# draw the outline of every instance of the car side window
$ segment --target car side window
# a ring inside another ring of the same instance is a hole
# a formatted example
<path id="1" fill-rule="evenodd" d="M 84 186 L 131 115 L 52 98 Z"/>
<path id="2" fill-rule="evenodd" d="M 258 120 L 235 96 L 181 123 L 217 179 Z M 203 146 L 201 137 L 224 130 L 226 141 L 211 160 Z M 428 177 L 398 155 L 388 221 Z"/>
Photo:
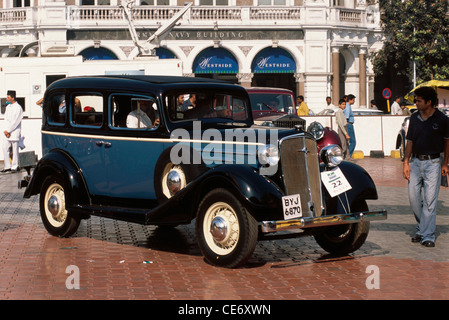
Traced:
<path id="1" fill-rule="evenodd" d="M 47 118 L 49 123 L 52 124 L 61 125 L 65 124 L 66 120 L 66 108 L 65 95 L 62 93 L 57 93 L 50 96 L 47 101 Z"/>
<path id="2" fill-rule="evenodd" d="M 103 95 L 95 93 L 82 94 L 72 94 L 70 98 L 70 103 L 72 107 L 72 121 L 75 126 L 82 126 L 101 127 L 103 123 Z"/>
<path id="3" fill-rule="evenodd" d="M 122 94 L 115 94 L 110 97 L 111 118 L 110 123 L 113 128 L 125 128 L 137 130 L 154 130 L 158 128 L 160 120 L 156 101 L 154 98 L 150 97 Z"/>

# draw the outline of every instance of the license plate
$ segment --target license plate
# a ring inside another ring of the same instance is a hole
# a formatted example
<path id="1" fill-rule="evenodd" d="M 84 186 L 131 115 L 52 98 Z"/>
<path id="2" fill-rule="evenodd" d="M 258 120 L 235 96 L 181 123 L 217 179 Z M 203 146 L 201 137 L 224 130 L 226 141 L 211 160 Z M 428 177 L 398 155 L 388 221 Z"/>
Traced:
<path id="1" fill-rule="evenodd" d="M 321 178 L 324 185 L 332 198 L 353 188 L 351 186 L 348 182 L 340 168 L 337 167 L 332 170 L 321 172 Z"/>
<path id="2" fill-rule="evenodd" d="M 301 206 L 300 195 L 298 194 L 293 194 L 295 195 L 291 195 L 282 197 L 283 206 L 284 218 L 285 220 L 297 218 L 302 217 L 302 210 Z"/>

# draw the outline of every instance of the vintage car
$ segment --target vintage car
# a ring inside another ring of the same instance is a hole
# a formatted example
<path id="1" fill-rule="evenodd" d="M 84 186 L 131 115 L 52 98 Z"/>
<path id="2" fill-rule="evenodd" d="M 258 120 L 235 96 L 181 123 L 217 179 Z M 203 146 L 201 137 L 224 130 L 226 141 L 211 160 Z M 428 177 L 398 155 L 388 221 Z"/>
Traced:
<path id="1" fill-rule="evenodd" d="M 249 95 L 254 121 L 259 120 L 263 121 L 267 120 L 271 120 L 273 116 L 278 117 L 287 114 L 293 114 L 295 111 L 295 101 L 293 93 L 291 90 L 280 88 L 256 87 L 246 88 Z"/>
<path id="2" fill-rule="evenodd" d="M 254 122 L 264 125 L 291 128 L 299 125 L 306 129 L 306 120 L 296 115 L 295 99 L 292 91 L 287 89 L 280 88 L 258 87 L 245 88 L 249 94 L 253 118 Z M 307 131 L 313 135 L 317 141 L 319 151 L 326 146 L 335 144 L 341 147 L 341 142 L 337 132 L 328 127 L 324 127 L 320 122 L 314 121 L 307 127 Z"/>
<path id="3" fill-rule="evenodd" d="M 406 137 L 407 132 L 410 119 L 410 117 L 406 117 L 402 123 L 396 139 L 396 149 L 399 149 L 401 161 L 402 159 L 403 161 L 405 153 Z"/>
<path id="4" fill-rule="evenodd" d="M 366 200 L 378 198 L 375 184 L 366 171 L 354 163 L 342 161 L 340 148 L 334 145 L 323 148 L 319 155 L 314 137 L 300 128 L 288 129 L 254 126 L 248 94 L 242 86 L 208 79 L 160 76 L 99 76 L 67 78 L 54 82 L 47 89 L 44 96 L 42 132 L 43 155 L 36 167 L 29 182 L 23 181 L 25 199 L 39 194 L 40 212 L 43 223 L 49 234 L 66 238 L 76 232 L 81 219 L 98 216 L 142 224 L 174 227 L 180 224 L 189 224 L 195 219 L 196 238 L 206 261 L 212 264 L 225 267 L 235 267 L 243 265 L 255 250 L 259 235 L 291 229 L 298 231 L 297 235 L 313 235 L 322 248 L 332 253 L 345 254 L 357 250 L 366 240 L 371 220 L 386 218 L 386 210 L 369 211 Z M 197 100 L 189 106 L 181 103 L 192 97 Z"/>

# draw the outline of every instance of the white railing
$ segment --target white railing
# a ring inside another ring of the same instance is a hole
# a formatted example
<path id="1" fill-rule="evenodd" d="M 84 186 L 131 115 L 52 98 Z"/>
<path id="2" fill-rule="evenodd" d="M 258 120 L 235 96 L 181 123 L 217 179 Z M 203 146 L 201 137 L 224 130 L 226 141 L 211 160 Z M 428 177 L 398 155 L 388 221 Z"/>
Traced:
<path id="1" fill-rule="evenodd" d="M 190 18 L 193 20 L 242 20 L 242 8 L 238 7 L 197 7 L 191 9 Z"/>
<path id="2" fill-rule="evenodd" d="M 194 24 L 203 21 L 208 21 L 233 22 L 238 21 L 243 25 L 260 24 L 260 22 L 292 23 L 301 23 L 301 11 L 304 7 L 256 7 L 202 6 L 200 7 L 193 7 L 186 14 L 183 20 L 186 23 Z M 95 20 L 99 23 L 112 20 L 123 21 L 123 9 L 119 7 L 109 6 L 70 6 L 68 9 L 68 16 L 71 21 L 91 21 Z M 132 16 L 135 21 L 144 21 L 148 24 L 156 23 L 161 21 L 168 20 L 179 11 L 183 7 L 161 6 L 156 7 L 137 7 L 132 9 Z M 335 12 L 335 18 L 329 18 L 329 24 L 350 24 L 367 25 L 365 10 L 338 8 L 329 8 L 330 12 Z M 333 17 L 333 14 L 329 14 L 328 17 Z"/>
<path id="3" fill-rule="evenodd" d="M 28 10 L 25 8 L 20 8 L 16 9 L 9 9 L 1 10 L 0 13 L 0 23 L 3 24 L 22 22 L 23 22 L 27 20 L 27 14 Z"/>
<path id="4" fill-rule="evenodd" d="M 359 10 L 340 9 L 338 12 L 339 12 L 339 21 L 343 23 L 362 23 L 362 12 Z"/>
<path id="5" fill-rule="evenodd" d="M 238 24 L 243 26 L 267 24 L 267 25 L 280 24 L 288 25 L 301 23 L 301 15 L 305 7 L 260 7 L 250 6 L 242 7 L 220 6 L 196 6 L 187 12 L 183 19 L 183 25 L 190 25 L 215 22 L 223 24 Z M 126 26 L 122 8 L 118 6 L 67 6 L 65 16 L 60 18 L 66 21 L 66 25 L 77 25 L 81 27 L 85 24 L 90 26 L 93 21 L 97 27 L 114 23 L 121 27 Z M 15 25 L 25 22 L 25 26 L 33 25 L 45 20 L 38 19 L 38 15 L 45 17 L 46 7 L 29 7 L 25 8 L 0 9 L 0 27 L 6 27 L 10 24 Z M 138 24 L 157 25 L 173 17 L 183 7 L 163 6 L 152 7 L 140 6 L 132 9 L 132 17 Z M 333 7 L 324 9 L 329 11 L 328 22 L 331 26 L 337 24 L 343 25 L 347 24 L 363 26 L 367 25 L 365 10 L 338 8 Z"/>
<path id="6" fill-rule="evenodd" d="M 294 20 L 300 20 L 300 8 L 268 8 L 250 7 L 250 20 L 285 20 L 289 21 Z"/>

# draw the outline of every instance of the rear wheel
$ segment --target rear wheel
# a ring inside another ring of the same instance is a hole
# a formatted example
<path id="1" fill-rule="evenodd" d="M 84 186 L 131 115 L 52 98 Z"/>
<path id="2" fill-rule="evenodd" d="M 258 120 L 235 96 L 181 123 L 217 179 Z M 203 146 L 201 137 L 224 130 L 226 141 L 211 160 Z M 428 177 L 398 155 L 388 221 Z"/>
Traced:
<path id="1" fill-rule="evenodd" d="M 325 227 L 321 228 L 314 233 L 314 237 L 317 242 L 323 249 L 332 254 L 346 254 L 351 253 L 359 249 L 364 243 L 369 233 L 370 223 L 369 221 L 361 221 L 363 222 Z M 352 212 L 368 211 L 368 207 L 365 201 L 362 201 L 352 207 Z"/>
<path id="2" fill-rule="evenodd" d="M 66 208 L 66 192 L 64 180 L 56 176 L 49 176 L 43 183 L 40 194 L 40 212 L 43 223 L 47 231 L 54 236 L 68 237 L 75 233 L 78 228 L 80 222 L 80 218 L 74 217 Z"/>
<path id="3" fill-rule="evenodd" d="M 258 226 L 257 222 L 232 193 L 225 189 L 214 189 L 205 196 L 198 209 L 196 223 L 196 230 L 198 242 L 201 250 L 206 260 L 211 264 L 230 268 L 237 267 L 245 263 L 252 254 L 257 243 L 258 231 Z"/>

